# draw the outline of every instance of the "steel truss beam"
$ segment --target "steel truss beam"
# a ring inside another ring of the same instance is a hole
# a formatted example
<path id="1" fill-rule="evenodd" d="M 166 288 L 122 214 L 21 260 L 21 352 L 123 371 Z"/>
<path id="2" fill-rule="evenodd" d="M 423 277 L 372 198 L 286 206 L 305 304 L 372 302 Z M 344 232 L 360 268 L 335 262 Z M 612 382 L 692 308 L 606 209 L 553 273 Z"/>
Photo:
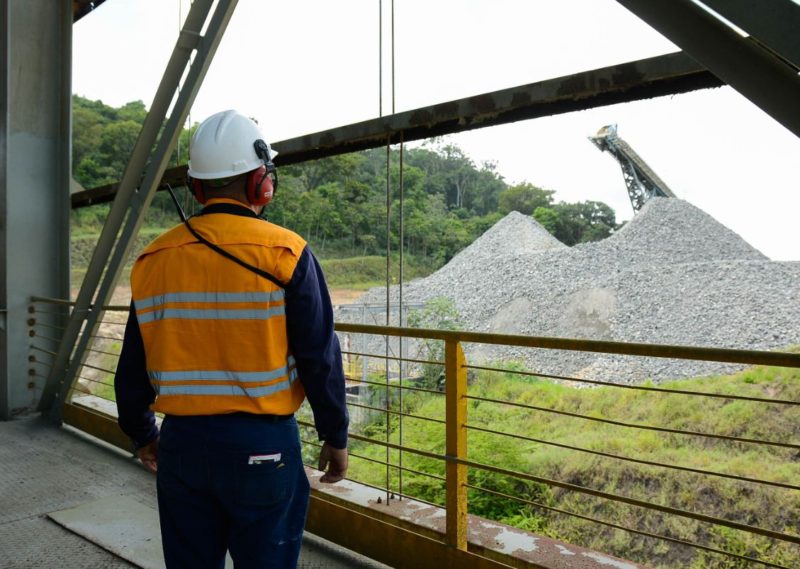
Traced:
<path id="1" fill-rule="evenodd" d="M 388 142 L 411 141 L 519 121 L 608 105 L 720 86 L 723 82 L 684 53 L 674 53 L 619 65 L 607 67 L 415 109 L 278 142 L 271 144 L 281 152 L 276 161 L 279 165 L 288 165 L 314 159 L 383 146 Z M 77 208 L 112 200 L 119 184 L 111 184 L 72 194 L 72 207 Z M 178 166 L 167 171 L 160 185 L 184 185 L 186 166 Z"/>
<path id="2" fill-rule="evenodd" d="M 677 45 L 721 79 L 739 92 L 796 135 L 800 137 L 800 113 L 797 108 L 800 97 L 800 77 L 795 68 L 750 37 L 743 37 L 730 26 L 692 0 L 616 0 L 622 5 Z M 759 7 L 771 3 L 762 1 L 758 3 Z"/>
<path id="3" fill-rule="evenodd" d="M 800 71 L 800 5 L 792 0 L 702 0 L 704 4 L 749 34 L 761 44 L 773 51 Z"/>
<path id="4" fill-rule="evenodd" d="M 160 181 L 195 97 L 235 8 L 238 0 L 219 0 L 212 14 L 213 0 L 194 0 L 138 138 L 92 258 L 59 347 L 40 405 L 42 411 L 48 410 L 54 420 L 61 421 L 63 404 L 86 354 L 86 350 L 102 316 L 102 306 L 109 304 L 115 286 L 136 235 Z M 182 88 L 180 82 L 194 52 L 195 53 Z M 170 116 L 166 118 L 175 93 L 179 92 Z M 200 34 L 211 13 L 205 35 Z"/>

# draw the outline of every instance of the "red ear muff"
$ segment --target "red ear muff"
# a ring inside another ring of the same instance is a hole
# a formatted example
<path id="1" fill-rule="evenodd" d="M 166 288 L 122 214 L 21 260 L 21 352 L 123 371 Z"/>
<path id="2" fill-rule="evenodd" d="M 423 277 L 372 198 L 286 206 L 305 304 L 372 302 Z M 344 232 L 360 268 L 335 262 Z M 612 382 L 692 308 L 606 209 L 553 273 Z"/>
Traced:
<path id="1" fill-rule="evenodd" d="M 197 201 L 201 204 L 205 204 L 207 200 L 203 186 L 202 181 L 192 178 L 188 178 L 188 185 L 194 196 Z"/>
<path id="2" fill-rule="evenodd" d="M 273 180 L 267 166 L 262 166 L 248 173 L 246 183 L 246 194 L 249 203 L 256 206 L 260 206 L 267 205 L 272 199 L 274 192 L 274 187 Z"/>

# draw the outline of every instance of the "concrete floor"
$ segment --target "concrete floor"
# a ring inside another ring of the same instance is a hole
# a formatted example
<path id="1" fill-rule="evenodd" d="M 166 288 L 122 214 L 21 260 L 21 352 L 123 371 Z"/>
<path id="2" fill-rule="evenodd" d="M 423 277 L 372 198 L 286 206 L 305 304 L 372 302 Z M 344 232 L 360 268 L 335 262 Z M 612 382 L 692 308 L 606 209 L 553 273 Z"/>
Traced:
<path id="1" fill-rule="evenodd" d="M 38 417 L 0 423 L 0 569 L 82 569 L 131 568 L 135 566 L 86 539 L 63 528 L 46 517 L 48 513 L 74 507 L 102 498 L 124 496 L 156 509 L 155 478 L 139 466 L 137 462 L 117 449 L 68 428 L 56 428 Z M 338 569 L 353 568 L 378 569 L 386 567 L 310 534 L 306 534 L 298 567 L 306 569 Z"/>

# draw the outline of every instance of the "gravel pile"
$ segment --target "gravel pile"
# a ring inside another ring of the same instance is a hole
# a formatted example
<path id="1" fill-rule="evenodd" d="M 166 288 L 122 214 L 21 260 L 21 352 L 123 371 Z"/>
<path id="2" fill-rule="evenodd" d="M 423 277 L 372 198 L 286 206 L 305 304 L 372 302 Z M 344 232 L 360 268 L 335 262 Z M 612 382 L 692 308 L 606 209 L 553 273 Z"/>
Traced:
<path id="1" fill-rule="evenodd" d="M 488 262 L 495 262 L 500 256 L 512 260 L 521 252 L 533 253 L 550 250 L 562 250 L 568 248 L 550 233 L 533 218 L 515 211 L 508 214 L 469 246 L 454 256 L 452 260 L 437 272 L 440 278 L 446 278 L 450 275 L 457 277 L 461 272 L 474 270 Z"/>
<path id="2" fill-rule="evenodd" d="M 404 285 L 404 303 L 424 303 L 439 296 L 451 299 L 460 314 L 462 329 L 487 332 L 746 349 L 772 349 L 800 343 L 800 262 L 774 262 L 701 210 L 680 199 L 654 198 L 622 230 L 602 241 L 568 248 L 553 238 L 533 219 L 515 212 L 505 217 L 438 272 Z M 466 346 L 468 362 L 517 360 L 542 373 L 629 383 L 731 372 L 735 367 L 724 364 L 485 346 Z M 370 290 L 359 302 L 367 304 L 385 303 L 385 288 Z M 338 321 L 361 321 L 355 310 L 338 310 Z M 368 347 L 381 354 L 382 341 Z M 377 322 L 385 322 L 385 314 L 372 314 Z M 396 303 L 396 287 L 391 294 Z M 404 351 L 414 353 L 414 345 Z"/>

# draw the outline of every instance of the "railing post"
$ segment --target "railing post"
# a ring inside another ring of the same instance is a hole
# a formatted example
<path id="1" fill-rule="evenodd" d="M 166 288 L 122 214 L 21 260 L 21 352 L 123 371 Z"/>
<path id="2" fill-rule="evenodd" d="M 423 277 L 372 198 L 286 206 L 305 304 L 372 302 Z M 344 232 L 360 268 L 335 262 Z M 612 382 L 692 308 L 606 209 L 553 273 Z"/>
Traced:
<path id="1" fill-rule="evenodd" d="M 448 545 L 463 550 L 467 550 L 467 467 L 452 459 L 467 459 L 467 435 L 466 431 L 467 415 L 467 372 L 464 354 L 460 342 L 456 340 L 445 340 L 446 448 L 446 454 L 448 458 L 446 465 L 446 541 Z"/>

